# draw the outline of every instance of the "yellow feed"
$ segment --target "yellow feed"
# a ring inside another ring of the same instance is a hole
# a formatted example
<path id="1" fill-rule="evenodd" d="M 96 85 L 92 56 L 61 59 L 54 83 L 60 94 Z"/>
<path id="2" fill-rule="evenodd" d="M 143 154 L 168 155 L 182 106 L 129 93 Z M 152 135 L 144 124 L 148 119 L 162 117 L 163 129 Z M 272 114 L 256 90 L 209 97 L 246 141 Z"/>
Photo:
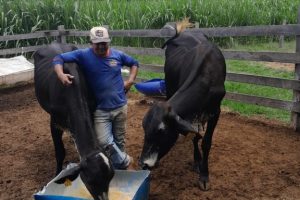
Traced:
<path id="1" fill-rule="evenodd" d="M 64 183 L 65 186 L 67 187 L 72 185 L 72 181 L 68 179 L 66 179 Z"/>
<path id="2" fill-rule="evenodd" d="M 124 192 L 120 191 L 116 188 L 110 188 L 109 191 L 109 199 L 112 200 L 131 200 L 130 195 L 129 193 Z M 71 195 L 75 197 L 78 197 L 88 199 L 93 199 L 89 192 L 88 191 L 85 187 L 80 187 L 80 188 L 73 192 L 72 193 Z"/>
<path id="3" fill-rule="evenodd" d="M 131 200 L 130 195 L 129 193 L 124 193 L 126 192 L 119 191 L 115 188 L 110 188 L 109 193 L 109 199 L 114 200 Z"/>

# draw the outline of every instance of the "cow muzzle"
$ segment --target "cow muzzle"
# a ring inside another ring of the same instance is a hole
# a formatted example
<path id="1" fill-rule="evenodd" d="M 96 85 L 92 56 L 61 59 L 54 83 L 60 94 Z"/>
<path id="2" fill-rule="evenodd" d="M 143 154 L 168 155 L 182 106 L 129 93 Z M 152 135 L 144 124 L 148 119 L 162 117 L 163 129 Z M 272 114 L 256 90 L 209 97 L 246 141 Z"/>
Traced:
<path id="1" fill-rule="evenodd" d="M 139 159 L 138 163 L 141 169 L 146 170 L 150 170 L 155 168 L 158 167 L 159 163 L 157 158 L 157 154 L 152 154 L 149 158 L 143 159 Z"/>
<path id="2" fill-rule="evenodd" d="M 150 170 L 150 167 L 146 164 L 142 162 L 139 162 L 139 167 L 143 170 Z"/>
<path id="3" fill-rule="evenodd" d="M 98 196 L 98 199 L 101 200 L 109 200 L 108 195 L 108 193 L 107 192 L 103 192 L 102 194 Z"/>
<path id="4" fill-rule="evenodd" d="M 157 164 L 156 162 L 154 166 L 150 166 L 146 163 L 140 163 L 139 165 L 142 170 L 151 170 L 157 168 L 159 166 L 158 161 Z"/>

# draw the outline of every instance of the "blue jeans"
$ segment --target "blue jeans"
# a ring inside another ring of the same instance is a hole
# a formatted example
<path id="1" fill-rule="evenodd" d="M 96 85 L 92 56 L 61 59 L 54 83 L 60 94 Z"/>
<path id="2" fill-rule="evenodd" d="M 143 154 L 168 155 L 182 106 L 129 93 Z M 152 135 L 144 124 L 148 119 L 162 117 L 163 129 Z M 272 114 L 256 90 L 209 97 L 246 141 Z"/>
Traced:
<path id="1" fill-rule="evenodd" d="M 112 110 L 107 111 L 98 109 L 94 112 L 94 120 L 95 130 L 99 144 L 106 152 L 113 164 L 116 169 L 123 169 L 127 168 L 130 162 L 130 158 L 125 152 L 125 137 L 126 129 L 127 109 L 127 105 L 122 106 L 122 107 Z"/>

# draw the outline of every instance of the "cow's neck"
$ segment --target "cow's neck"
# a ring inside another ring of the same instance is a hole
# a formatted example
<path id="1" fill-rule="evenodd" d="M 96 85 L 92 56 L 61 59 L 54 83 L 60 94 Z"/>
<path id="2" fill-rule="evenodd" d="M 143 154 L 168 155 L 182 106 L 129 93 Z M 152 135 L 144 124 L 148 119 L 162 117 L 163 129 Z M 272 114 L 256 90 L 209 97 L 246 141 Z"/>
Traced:
<path id="1" fill-rule="evenodd" d="M 188 89 L 187 89 L 183 91 L 177 91 L 168 101 L 168 103 L 175 112 L 177 114 L 184 119 L 188 120 L 191 119 L 202 110 L 201 105 L 203 104 L 199 103 L 201 100 L 200 93 L 192 92 Z"/>
<path id="2" fill-rule="evenodd" d="M 172 99 L 168 100 L 168 103 L 175 112 L 177 114 L 181 117 L 184 118 L 188 117 L 188 114 L 191 112 L 189 111 L 185 108 L 186 103 L 181 99 L 183 98 L 171 98 Z"/>
<path id="3" fill-rule="evenodd" d="M 86 122 L 82 122 L 84 123 L 77 123 L 77 125 L 73 126 L 73 128 L 72 133 L 75 140 L 76 146 L 79 153 L 81 157 L 84 157 L 94 151 L 96 151 L 96 146 L 95 144 L 96 138 L 93 137 L 94 133 L 93 126 Z"/>
<path id="4" fill-rule="evenodd" d="M 71 125 L 71 131 L 75 140 L 76 146 L 79 153 L 81 157 L 84 157 L 92 152 L 97 150 L 95 134 L 90 112 L 86 101 L 84 97 L 84 95 L 80 94 L 80 90 L 79 90 L 75 88 L 69 88 L 68 97 L 68 102 L 69 118 Z"/>

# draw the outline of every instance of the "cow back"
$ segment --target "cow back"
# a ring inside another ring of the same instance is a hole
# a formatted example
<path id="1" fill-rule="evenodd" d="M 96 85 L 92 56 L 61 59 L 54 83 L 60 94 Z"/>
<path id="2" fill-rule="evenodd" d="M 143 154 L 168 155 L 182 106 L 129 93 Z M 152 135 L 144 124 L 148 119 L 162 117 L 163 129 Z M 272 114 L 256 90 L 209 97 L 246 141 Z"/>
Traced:
<path id="1" fill-rule="evenodd" d="M 207 42 L 203 38 L 203 42 L 197 38 L 184 32 L 168 42 L 167 47 L 165 54 L 165 64 L 164 69 L 166 82 L 167 92 L 167 99 L 171 98 L 179 88 L 186 89 L 183 87 L 184 83 L 188 84 L 187 83 L 188 76 L 195 74 L 197 70 L 199 70 L 204 59 L 205 55 L 210 49 L 210 47 Z M 196 48 L 200 46 L 199 45 L 206 46 L 202 48 Z"/>
<path id="2" fill-rule="evenodd" d="M 199 34 L 197 37 L 187 32 L 183 32 L 168 42 L 166 52 L 166 57 L 164 69 L 165 75 L 167 98 L 179 115 L 184 116 L 197 112 L 201 112 L 206 105 L 205 105 L 209 99 L 219 95 L 221 100 L 225 93 L 224 83 L 226 74 L 226 69 L 225 60 L 221 52 L 217 47 L 207 40 L 206 36 Z M 221 93 L 215 95 L 211 93 Z"/>
<path id="3" fill-rule="evenodd" d="M 63 105 L 59 105 L 63 100 L 65 96 L 62 96 L 64 88 L 58 79 L 56 74 L 52 65 L 53 58 L 58 54 L 74 50 L 77 48 L 73 45 L 61 44 L 57 43 L 53 43 L 48 46 L 40 49 L 35 52 L 33 58 L 34 56 L 34 73 L 35 91 L 37 99 L 43 109 L 49 113 L 56 110 L 63 109 Z M 55 108 L 56 106 L 61 108 Z"/>

